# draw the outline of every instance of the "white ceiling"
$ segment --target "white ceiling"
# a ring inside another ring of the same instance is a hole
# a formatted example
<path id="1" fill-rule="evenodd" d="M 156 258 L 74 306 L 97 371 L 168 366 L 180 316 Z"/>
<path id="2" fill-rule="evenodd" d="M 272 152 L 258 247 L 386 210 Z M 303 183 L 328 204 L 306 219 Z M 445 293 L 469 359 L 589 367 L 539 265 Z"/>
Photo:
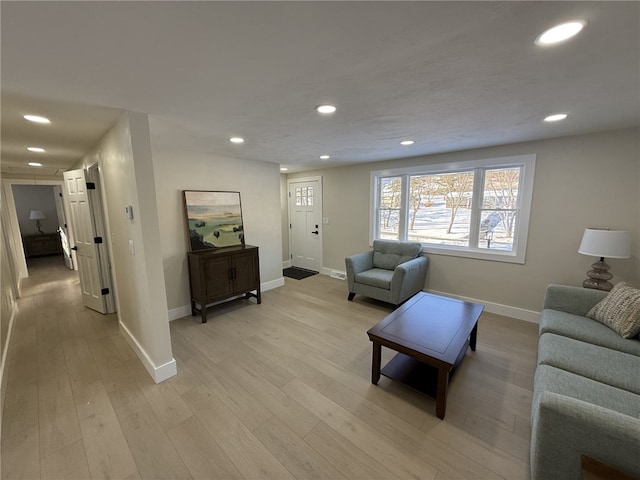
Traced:
<path id="1" fill-rule="evenodd" d="M 98 140 L 123 108 L 150 114 L 152 143 L 219 155 L 278 163 L 295 172 L 316 167 L 391 159 L 640 125 L 640 2 L 182 2 L 1 2 L 2 51 L 2 172 L 20 172 L 29 159 L 39 159 L 53 171 L 70 167 Z M 580 36 L 555 47 L 537 47 L 533 40 L 547 27 L 579 17 L 589 23 Z M 53 123 L 47 126 L 30 124 L 20 117 L 24 112 L 48 115 Z M 333 116 L 321 117 L 313 107 L 329 102 L 339 107 Z M 546 114 L 568 112 L 568 120 L 553 124 L 541 122 Z M 43 146 L 52 153 L 37 155 L 25 151 L 27 145 Z M 247 138 L 241 146 L 227 142 L 234 134 Z M 398 144 L 407 137 L 417 142 L 408 148 Z M 329 161 L 319 160 L 321 154 L 332 155 Z"/>

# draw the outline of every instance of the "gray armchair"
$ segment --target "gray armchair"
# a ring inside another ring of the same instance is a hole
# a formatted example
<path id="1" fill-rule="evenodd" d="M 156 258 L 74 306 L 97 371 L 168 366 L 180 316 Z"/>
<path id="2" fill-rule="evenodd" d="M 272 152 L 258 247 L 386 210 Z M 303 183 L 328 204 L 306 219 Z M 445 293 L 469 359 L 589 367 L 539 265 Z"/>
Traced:
<path id="1" fill-rule="evenodd" d="M 406 242 L 374 240 L 372 251 L 349 256 L 345 260 L 349 292 L 348 300 L 353 300 L 355 294 L 359 294 L 393 304 L 398 305 L 423 289 L 428 265 L 428 257 L 420 256 L 421 244 L 413 242 Z"/>

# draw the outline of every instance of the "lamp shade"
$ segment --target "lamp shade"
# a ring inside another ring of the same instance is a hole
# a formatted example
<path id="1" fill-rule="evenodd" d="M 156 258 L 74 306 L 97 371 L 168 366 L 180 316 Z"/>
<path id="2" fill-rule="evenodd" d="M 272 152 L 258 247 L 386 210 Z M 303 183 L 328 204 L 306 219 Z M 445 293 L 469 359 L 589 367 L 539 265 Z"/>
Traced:
<path id="1" fill-rule="evenodd" d="M 578 252 L 582 254 L 599 257 L 616 258 L 629 258 L 631 253 L 631 236 L 629 231 L 598 229 L 586 228 Z"/>
<path id="2" fill-rule="evenodd" d="M 36 210 L 31 210 L 29 215 L 29 219 L 32 220 L 41 220 L 46 218 L 42 211 Z"/>

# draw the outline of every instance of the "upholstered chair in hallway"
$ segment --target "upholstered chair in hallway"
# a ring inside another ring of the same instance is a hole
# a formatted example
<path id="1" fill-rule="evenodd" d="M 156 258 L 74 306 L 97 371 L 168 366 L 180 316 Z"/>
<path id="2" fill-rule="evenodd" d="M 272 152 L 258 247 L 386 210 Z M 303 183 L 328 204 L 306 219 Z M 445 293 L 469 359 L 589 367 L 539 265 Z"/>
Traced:
<path id="1" fill-rule="evenodd" d="M 345 258 L 349 294 L 347 299 L 351 301 L 358 294 L 393 304 L 398 305 L 423 289 L 428 265 L 428 257 L 420 256 L 421 244 L 414 242 L 406 242 L 374 240 L 372 251 L 356 254 Z"/>

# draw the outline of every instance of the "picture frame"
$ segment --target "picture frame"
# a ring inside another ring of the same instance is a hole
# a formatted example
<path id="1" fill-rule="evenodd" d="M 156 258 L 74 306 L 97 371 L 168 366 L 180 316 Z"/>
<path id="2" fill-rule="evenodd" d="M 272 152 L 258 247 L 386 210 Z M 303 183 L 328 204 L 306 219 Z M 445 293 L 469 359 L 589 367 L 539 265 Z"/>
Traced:
<path id="1" fill-rule="evenodd" d="M 186 228 L 190 252 L 245 244 L 240 192 L 228 191 L 183 190 L 183 202 L 185 214 Z"/>

